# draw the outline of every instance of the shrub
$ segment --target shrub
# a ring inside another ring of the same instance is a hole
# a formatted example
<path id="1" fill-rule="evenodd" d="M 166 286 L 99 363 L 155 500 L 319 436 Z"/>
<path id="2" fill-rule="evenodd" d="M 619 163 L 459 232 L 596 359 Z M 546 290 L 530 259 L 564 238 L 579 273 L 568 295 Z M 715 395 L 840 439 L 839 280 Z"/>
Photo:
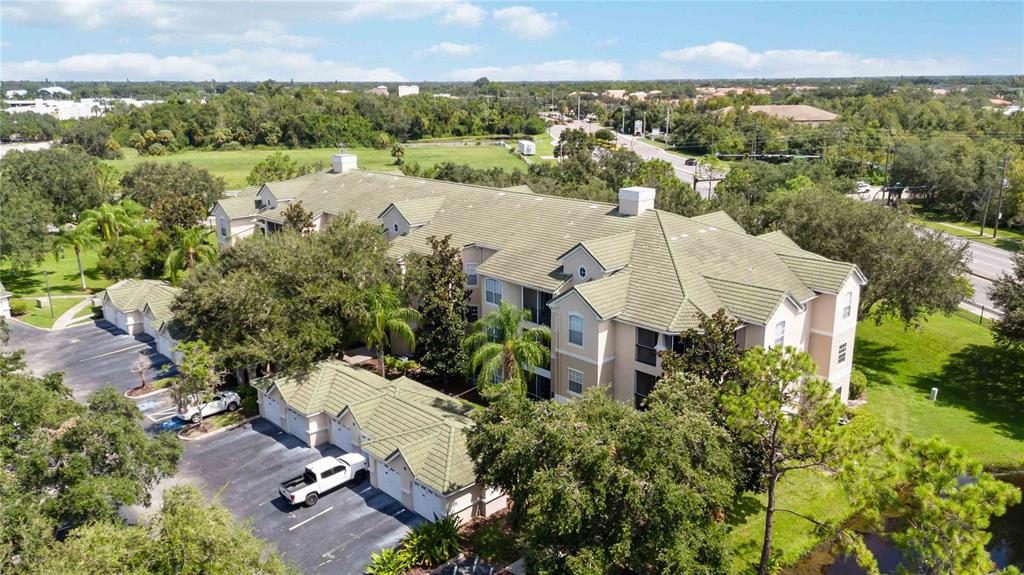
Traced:
<path id="1" fill-rule="evenodd" d="M 422 367 L 415 360 L 395 357 L 385 355 L 385 366 L 388 371 L 404 375 L 408 375 L 419 371 Z"/>
<path id="2" fill-rule="evenodd" d="M 367 573 L 373 575 L 403 575 L 412 568 L 413 564 L 409 553 L 404 550 L 392 548 L 382 549 L 380 553 L 371 553 L 371 562 L 366 569 Z"/>
<path id="3" fill-rule="evenodd" d="M 239 151 L 244 149 L 244 146 L 240 143 L 236 141 L 230 141 L 218 147 L 220 151 Z"/>
<path id="4" fill-rule="evenodd" d="M 19 316 L 24 315 L 28 313 L 31 305 L 28 301 L 19 299 L 14 299 L 10 301 L 10 309 L 12 316 Z"/>
<path id="5" fill-rule="evenodd" d="M 614 141 L 615 139 L 614 133 L 610 130 L 606 128 L 598 129 L 594 134 L 594 138 L 599 140 L 610 141 Z"/>
<path id="6" fill-rule="evenodd" d="M 239 386 L 237 392 L 241 400 L 241 406 L 244 413 L 249 414 L 258 412 L 258 399 L 256 391 L 251 385 L 245 384 Z"/>
<path id="7" fill-rule="evenodd" d="M 461 537 L 459 530 L 460 523 L 458 518 L 453 516 L 447 516 L 436 520 L 432 523 L 426 523 L 409 532 L 402 541 L 403 548 L 409 555 L 414 565 L 430 567 L 441 564 L 458 554 L 460 549 Z"/>
<path id="8" fill-rule="evenodd" d="M 867 384 L 867 378 L 860 370 L 854 369 L 851 374 L 849 388 L 849 399 L 857 399 L 861 398 L 866 390 Z"/>

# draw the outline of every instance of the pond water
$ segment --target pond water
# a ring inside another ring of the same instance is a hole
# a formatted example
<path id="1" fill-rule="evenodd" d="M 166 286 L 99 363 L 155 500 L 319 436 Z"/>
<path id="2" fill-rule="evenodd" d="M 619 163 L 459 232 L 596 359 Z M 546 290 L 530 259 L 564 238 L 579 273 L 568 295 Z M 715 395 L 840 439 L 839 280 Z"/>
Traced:
<path id="1" fill-rule="evenodd" d="M 988 547 L 994 563 L 1000 568 L 1012 565 L 1024 569 L 1024 502 L 1008 509 L 1006 514 L 992 520 L 990 527 L 992 538 Z M 825 544 L 814 551 L 803 561 L 786 572 L 792 575 L 865 575 L 865 571 L 857 565 L 854 559 L 841 556 L 833 557 L 828 552 L 829 544 Z M 890 541 L 876 534 L 868 534 L 863 537 L 868 547 L 876 557 L 882 574 L 894 574 L 902 559 L 902 554 Z M 1024 470 L 1008 473 L 995 475 L 1000 479 L 1011 483 L 1024 490 Z"/>

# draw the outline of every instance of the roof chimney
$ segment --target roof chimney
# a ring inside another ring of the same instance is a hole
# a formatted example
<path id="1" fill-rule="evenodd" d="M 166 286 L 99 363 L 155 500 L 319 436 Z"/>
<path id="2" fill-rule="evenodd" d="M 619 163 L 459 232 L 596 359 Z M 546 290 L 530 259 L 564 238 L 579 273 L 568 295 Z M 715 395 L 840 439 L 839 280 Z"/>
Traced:
<path id="1" fill-rule="evenodd" d="M 357 155 L 346 153 L 339 153 L 332 155 L 331 160 L 334 173 L 346 173 L 357 169 Z"/>
<path id="2" fill-rule="evenodd" d="M 635 186 L 633 187 L 621 188 L 619 191 L 619 214 L 626 216 L 636 216 L 641 214 L 646 211 L 654 208 L 656 192 L 654 188 Z"/>

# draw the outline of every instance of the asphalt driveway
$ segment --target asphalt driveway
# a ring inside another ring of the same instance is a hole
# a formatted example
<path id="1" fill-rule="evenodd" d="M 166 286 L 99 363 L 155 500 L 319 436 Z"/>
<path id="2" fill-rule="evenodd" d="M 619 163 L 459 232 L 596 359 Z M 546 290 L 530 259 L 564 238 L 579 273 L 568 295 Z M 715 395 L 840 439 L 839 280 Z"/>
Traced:
<path id="1" fill-rule="evenodd" d="M 58 371 L 64 372 L 64 380 L 77 400 L 84 401 L 90 393 L 103 387 L 112 386 L 122 392 L 139 385 L 139 375 L 131 371 L 133 364 L 140 358 L 144 360 L 146 380 L 150 382 L 174 373 L 161 371 L 171 361 L 157 352 L 152 338 L 146 335 L 130 336 L 106 321 L 98 320 L 93 323 L 55 331 L 40 329 L 15 321 L 9 321 L 11 336 L 7 348 L 24 348 L 26 362 L 33 373 L 39 376 Z"/>
<path id="2" fill-rule="evenodd" d="M 187 443 L 175 482 L 185 480 L 197 484 L 240 519 L 247 519 L 258 536 L 276 544 L 277 550 L 305 573 L 362 574 L 371 553 L 396 544 L 409 529 L 424 520 L 369 484 L 368 480 L 341 487 L 323 496 L 314 507 L 292 507 L 277 492 L 280 483 L 301 473 L 305 465 L 321 457 L 339 455 L 344 452 L 333 446 L 310 448 L 263 419 L 257 419 L 241 427 L 203 440 Z"/>

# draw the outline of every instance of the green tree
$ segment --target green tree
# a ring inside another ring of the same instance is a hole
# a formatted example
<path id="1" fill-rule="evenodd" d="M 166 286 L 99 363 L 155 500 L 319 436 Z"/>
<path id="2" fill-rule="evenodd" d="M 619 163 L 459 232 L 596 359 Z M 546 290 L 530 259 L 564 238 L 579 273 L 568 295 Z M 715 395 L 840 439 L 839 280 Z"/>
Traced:
<path id="1" fill-rule="evenodd" d="M 65 130 L 62 143 L 66 145 L 73 145 L 81 147 L 89 155 L 99 158 L 115 158 L 120 156 L 120 152 L 109 148 L 108 144 L 111 140 L 111 129 L 102 118 L 88 118 L 72 122 L 70 126 Z"/>
<path id="2" fill-rule="evenodd" d="M 284 220 L 284 227 L 299 233 L 304 233 L 314 229 L 313 214 L 303 208 L 301 200 L 289 203 L 282 213 Z"/>
<path id="3" fill-rule="evenodd" d="M 523 392 L 527 381 L 535 368 L 546 366 L 550 363 L 550 330 L 543 326 L 522 330 L 521 323 L 532 319 L 529 310 L 519 309 L 505 301 L 501 301 L 499 308 L 489 313 L 473 324 L 472 331 L 463 341 L 463 346 L 470 355 L 468 370 L 477 377 L 477 385 L 483 391 L 488 391 L 493 384 L 500 383 Z"/>
<path id="4" fill-rule="evenodd" d="M 405 148 L 400 142 L 395 142 L 391 147 L 391 155 L 395 160 L 395 165 L 402 165 L 405 152 Z"/>
<path id="5" fill-rule="evenodd" d="M 715 383 L 721 389 L 737 375 L 743 352 L 736 341 L 736 330 L 742 326 L 741 322 L 730 317 L 724 309 L 719 309 L 713 315 L 700 314 L 697 328 L 691 328 L 679 336 L 680 351 L 667 350 L 661 354 L 663 371 L 667 376 L 676 373 L 697 374 Z"/>
<path id="6" fill-rule="evenodd" d="M 78 226 L 97 234 L 107 243 L 119 240 L 122 233 L 132 226 L 136 222 L 124 205 L 112 204 L 103 204 L 94 209 L 82 212 Z"/>
<path id="7" fill-rule="evenodd" d="M 461 249 L 451 245 L 451 235 L 440 238 L 433 236 L 427 239 L 431 246 L 431 254 L 411 262 L 423 276 L 423 290 L 419 298 L 419 308 L 422 314 L 422 320 L 419 331 L 420 362 L 432 372 L 442 376 L 447 384 L 449 376 L 465 372 L 466 356 L 462 343 L 468 327 L 466 319 L 471 292 L 466 287 L 466 276 L 462 268 Z"/>
<path id="8" fill-rule="evenodd" d="M 77 148 L 52 148 L 36 151 L 13 151 L 0 158 L 0 170 L 4 175 L 4 187 L 14 186 L 16 190 L 30 190 L 28 194 L 12 193 L 10 199 L 19 200 L 38 198 L 49 202 L 53 221 L 47 223 L 58 225 L 74 221 L 86 210 L 95 208 L 112 198 L 105 196 L 97 184 L 98 160 Z M 8 209 L 19 210 L 20 206 L 11 206 L 9 200 L 4 205 L 5 216 Z"/>
<path id="9" fill-rule="evenodd" d="M 847 429 L 838 423 L 844 412 L 842 403 L 826 381 L 815 376 L 815 366 L 808 355 L 789 346 L 770 348 L 756 347 L 748 351 L 740 363 L 738 376 L 722 400 L 729 427 L 745 438 L 757 444 L 766 462 L 764 467 L 767 493 L 763 542 L 758 569 L 759 575 L 767 575 L 771 562 L 776 513 L 783 510 L 776 507 L 776 486 L 789 472 L 800 469 L 813 469 L 838 472 L 856 453 L 847 439 Z"/>
<path id="10" fill-rule="evenodd" d="M 214 359 L 207 344 L 201 340 L 193 340 L 178 344 L 176 351 L 181 352 L 181 362 L 178 368 L 178 375 L 175 380 L 173 390 L 175 401 L 180 412 L 191 406 L 200 407 L 211 399 L 213 394 L 220 382 L 220 378 L 215 369 Z M 201 429 L 203 425 L 202 410 L 198 409 L 198 421 L 194 421 Z"/>
<path id="11" fill-rule="evenodd" d="M 199 264 L 213 261 L 217 256 L 217 249 L 214 244 L 212 230 L 199 226 L 186 229 L 177 228 L 172 249 L 168 254 L 165 263 L 165 272 L 173 284 L 177 284 L 180 271 L 185 270 L 194 271 Z"/>
<path id="12" fill-rule="evenodd" d="M 1024 254 L 1018 253 L 1013 256 L 1013 274 L 1003 273 L 993 283 L 988 296 L 1004 314 L 996 320 L 994 328 L 996 341 L 1009 348 L 1019 348 L 1024 347 Z"/>
<path id="13" fill-rule="evenodd" d="M 7 171 L 0 170 L 0 210 L 3 214 L 0 218 L 0 259 L 11 264 L 14 268 L 28 268 L 41 261 L 49 251 L 48 226 L 53 220 L 53 204 L 36 189 L 17 184 Z"/>
<path id="14" fill-rule="evenodd" d="M 250 172 L 247 178 L 247 184 L 261 186 L 267 182 L 290 180 L 300 173 L 300 169 L 297 161 L 293 160 L 286 154 L 279 151 L 275 151 L 256 164 Z"/>
<path id="15" fill-rule="evenodd" d="M 588 390 L 581 399 L 563 404 L 552 401 L 534 402 L 508 388 L 500 392 L 487 408 L 474 413 L 475 425 L 467 431 L 467 446 L 480 482 L 504 491 L 513 502 L 508 516 L 531 570 L 544 573 L 590 574 L 609 573 L 668 573 L 711 574 L 726 570 L 725 523 L 715 519 L 732 501 L 734 486 L 728 435 L 677 390 L 658 387 L 650 397 L 644 412 L 611 398 L 605 389 Z"/>
<path id="16" fill-rule="evenodd" d="M 268 575 L 289 575 L 297 572 L 245 526 L 238 523 L 224 507 L 209 503 L 195 486 L 173 486 L 164 492 L 162 510 L 140 524 L 132 525 L 119 521 L 99 521 L 74 529 L 65 542 L 55 544 L 41 560 L 25 569 L 25 573 L 91 573 L 97 575 L 113 575 L 125 573 L 147 573 L 163 575 L 197 575 L 205 573 L 258 573 Z"/>
<path id="17" fill-rule="evenodd" d="M 701 198 L 690 185 L 681 181 L 676 175 L 673 167 L 670 163 L 663 160 L 653 160 L 640 163 L 636 171 L 626 182 L 626 186 L 641 186 L 655 188 L 657 192 L 655 208 L 686 216 L 694 216 L 700 214 L 703 204 Z"/>
<path id="18" fill-rule="evenodd" d="M 75 254 L 81 282 L 81 287 L 83 291 L 87 290 L 86 280 L 83 266 L 81 256 L 82 251 L 93 247 L 99 243 L 99 241 L 88 226 L 80 226 L 73 228 L 64 228 L 54 239 L 54 245 L 60 247 L 68 247 L 72 248 Z"/>
<path id="19" fill-rule="evenodd" d="M 379 362 L 380 375 L 385 377 L 385 366 L 384 357 L 393 336 L 402 340 L 411 348 L 415 350 L 416 338 L 410 323 L 417 322 L 421 319 L 419 312 L 402 304 L 397 293 L 390 285 L 385 283 L 370 288 L 364 293 L 362 332 L 368 347 L 376 352 Z"/>
<path id="20" fill-rule="evenodd" d="M 186 196 L 200 200 L 205 209 L 210 209 L 223 195 L 225 187 L 223 178 L 212 175 L 209 171 L 186 162 L 169 163 L 159 162 L 141 162 L 122 176 L 122 190 L 125 197 L 133 200 L 147 208 L 152 208 L 162 200 L 170 196 Z"/>

